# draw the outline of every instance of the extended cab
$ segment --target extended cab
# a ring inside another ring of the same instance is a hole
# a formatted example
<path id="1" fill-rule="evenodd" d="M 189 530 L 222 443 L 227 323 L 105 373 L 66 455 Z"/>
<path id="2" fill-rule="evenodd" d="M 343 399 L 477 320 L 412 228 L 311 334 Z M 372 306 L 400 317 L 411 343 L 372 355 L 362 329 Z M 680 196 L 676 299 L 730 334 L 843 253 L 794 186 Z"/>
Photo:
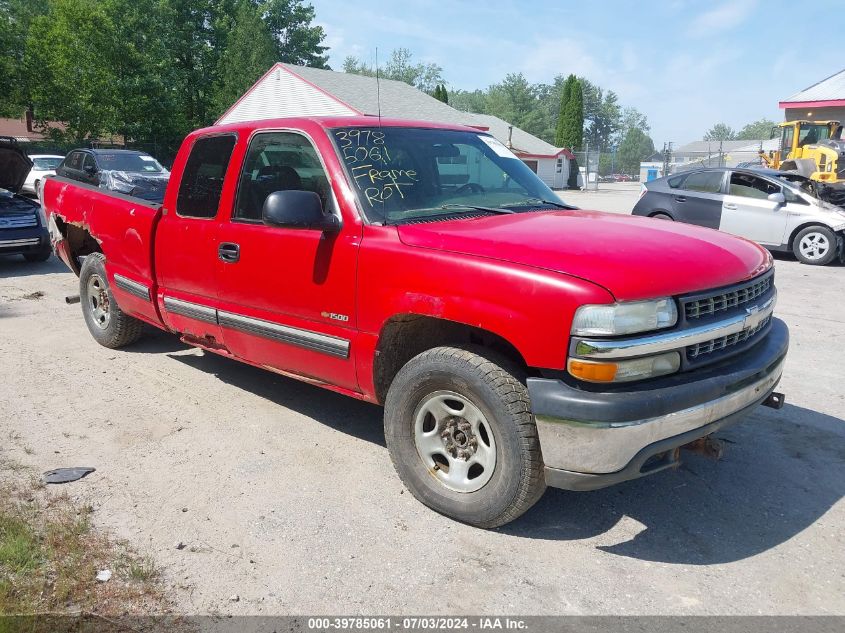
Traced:
<path id="1" fill-rule="evenodd" d="M 191 133 L 178 153 L 162 206 L 54 176 L 47 180 L 43 195 L 55 251 L 79 275 L 82 311 L 90 332 L 99 343 L 114 348 L 136 341 L 145 323 L 173 332 L 192 345 L 384 406 L 386 443 L 400 477 L 417 499 L 450 517 L 486 528 L 501 525 L 527 511 L 548 485 L 575 490 L 599 488 L 678 465 L 679 448 L 745 416 L 762 402 L 776 407 L 783 400 L 773 391 L 781 376 L 788 345 L 787 327 L 772 316 L 776 297 L 772 257 L 760 246 L 713 230 L 643 218 L 577 211 L 562 203 L 506 146 L 484 132 L 469 128 L 363 117 L 273 120 L 217 126 Z"/>

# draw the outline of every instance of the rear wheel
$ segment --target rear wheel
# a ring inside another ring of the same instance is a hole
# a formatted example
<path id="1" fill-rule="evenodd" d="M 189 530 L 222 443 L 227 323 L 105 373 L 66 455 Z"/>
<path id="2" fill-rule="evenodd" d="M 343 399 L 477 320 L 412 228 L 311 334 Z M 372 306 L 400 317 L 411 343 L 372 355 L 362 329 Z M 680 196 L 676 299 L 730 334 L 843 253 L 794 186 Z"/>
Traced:
<path id="1" fill-rule="evenodd" d="M 80 301 L 84 318 L 90 333 L 98 343 L 109 348 L 118 348 L 134 342 L 141 336 L 143 326 L 142 322 L 124 313 L 120 308 L 114 298 L 108 283 L 104 265 L 105 259 L 101 253 L 92 253 L 85 258 L 80 275 Z"/>
<path id="2" fill-rule="evenodd" d="M 665 213 L 656 213 L 650 216 L 651 217 L 657 219 L 673 221 L 674 219 L 669 215 Z"/>
<path id="3" fill-rule="evenodd" d="M 545 484 L 540 446 L 521 370 L 509 361 L 486 350 L 440 347 L 426 351 L 409 361 L 396 376 L 388 392 L 385 405 L 385 434 L 392 461 L 402 481 L 416 498 L 434 510 L 459 521 L 485 528 L 492 528 L 508 523 L 528 510 L 542 495 Z"/>
<path id="4" fill-rule="evenodd" d="M 813 265 L 826 265 L 833 261 L 837 254 L 837 238 L 834 232 L 823 226 L 812 226 L 804 229 L 796 235 L 793 245 L 793 251 L 797 259 L 803 263 Z"/>

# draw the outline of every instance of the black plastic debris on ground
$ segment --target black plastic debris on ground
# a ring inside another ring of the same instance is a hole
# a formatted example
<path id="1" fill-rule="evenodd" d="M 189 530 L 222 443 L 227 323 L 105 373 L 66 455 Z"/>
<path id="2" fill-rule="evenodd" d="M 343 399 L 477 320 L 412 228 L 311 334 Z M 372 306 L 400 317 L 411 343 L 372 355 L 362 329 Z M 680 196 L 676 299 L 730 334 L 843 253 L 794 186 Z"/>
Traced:
<path id="1" fill-rule="evenodd" d="M 96 469 L 92 467 L 72 467 L 70 468 L 59 468 L 44 473 L 42 479 L 45 484 L 59 484 L 71 482 L 78 480 L 95 471 Z"/>

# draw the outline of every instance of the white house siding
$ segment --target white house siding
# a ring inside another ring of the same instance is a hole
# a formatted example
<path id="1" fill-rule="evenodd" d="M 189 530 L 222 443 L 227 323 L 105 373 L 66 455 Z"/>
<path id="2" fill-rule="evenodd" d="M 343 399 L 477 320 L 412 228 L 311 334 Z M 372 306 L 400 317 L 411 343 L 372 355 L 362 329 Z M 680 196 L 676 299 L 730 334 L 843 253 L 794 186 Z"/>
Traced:
<path id="1" fill-rule="evenodd" d="M 221 124 L 275 118 L 303 116 L 353 116 L 357 113 L 313 86 L 277 66 L 267 75 L 238 103 L 217 122 Z"/>
<path id="2" fill-rule="evenodd" d="M 568 179 L 570 162 L 563 156 L 559 156 L 562 161 L 561 166 L 561 172 L 557 173 L 557 158 L 533 158 L 525 160 L 533 160 L 537 162 L 537 175 L 545 184 L 551 188 L 561 189 L 566 187 Z"/>

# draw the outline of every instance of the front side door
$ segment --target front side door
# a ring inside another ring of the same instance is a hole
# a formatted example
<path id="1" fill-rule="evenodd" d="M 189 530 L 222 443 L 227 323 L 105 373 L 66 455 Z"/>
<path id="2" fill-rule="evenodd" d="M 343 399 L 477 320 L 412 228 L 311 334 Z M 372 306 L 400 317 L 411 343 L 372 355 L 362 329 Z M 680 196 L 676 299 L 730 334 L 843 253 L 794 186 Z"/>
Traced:
<path id="1" fill-rule="evenodd" d="M 685 178 L 678 188 L 672 190 L 672 209 L 676 220 L 710 228 L 718 228 L 722 205 L 722 187 L 724 172 L 718 171 L 701 171 L 692 173 Z"/>
<path id="2" fill-rule="evenodd" d="M 744 172 L 737 171 L 729 173 L 728 192 L 724 200 L 720 230 L 768 245 L 781 245 L 789 214 L 786 205 L 769 200 L 768 196 L 772 194 L 783 193 L 783 187 L 767 179 Z"/>
<path id="3" fill-rule="evenodd" d="M 218 277 L 219 318 L 226 347 L 234 354 L 252 363 L 330 383 L 353 390 L 357 388 L 351 345 L 355 324 L 355 283 L 360 230 L 351 224 L 343 226 L 338 233 L 325 233 L 317 229 L 291 228 L 265 225 L 262 219 L 263 202 L 271 192 L 289 190 L 310 191 L 318 194 L 326 211 L 339 215 L 331 185 L 317 152 L 309 139 L 296 131 L 257 132 L 250 141 L 244 160 L 237 193 L 229 220 L 221 222 L 217 242 L 219 248 Z"/>
<path id="4" fill-rule="evenodd" d="M 217 320 L 217 249 L 218 215 L 224 179 L 236 140 L 233 134 L 202 136 L 194 142 L 182 173 L 177 195 L 166 198 L 154 243 L 157 280 L 159 284 L 158 299 L 167 326 L 208 347 L 222 348 L 222 335 Z"/>

